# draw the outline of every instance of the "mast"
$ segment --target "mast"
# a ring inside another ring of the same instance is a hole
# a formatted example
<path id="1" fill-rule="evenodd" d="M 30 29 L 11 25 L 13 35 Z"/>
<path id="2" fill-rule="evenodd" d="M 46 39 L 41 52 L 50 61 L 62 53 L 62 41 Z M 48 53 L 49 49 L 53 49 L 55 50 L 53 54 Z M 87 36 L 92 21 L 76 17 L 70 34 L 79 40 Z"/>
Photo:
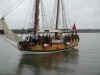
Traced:
<path id="1" fill-rule="evenodd" d="M 58 0 L 57 5 L 57 11 L 56 22 L 56 29 L 57 31 L 58 27 L 59 16 L 60 4 L 60 0 Z"/>
<path id="2" fill-rule="evenodd" d="M 34 21 L 35 19 L 34 24 L 34 34 L 36 34 L 38 30 L 39 24 L 39 12 L 40 0 L 35 0 L 36 2 L 35 10 L 35 14 Z"/>

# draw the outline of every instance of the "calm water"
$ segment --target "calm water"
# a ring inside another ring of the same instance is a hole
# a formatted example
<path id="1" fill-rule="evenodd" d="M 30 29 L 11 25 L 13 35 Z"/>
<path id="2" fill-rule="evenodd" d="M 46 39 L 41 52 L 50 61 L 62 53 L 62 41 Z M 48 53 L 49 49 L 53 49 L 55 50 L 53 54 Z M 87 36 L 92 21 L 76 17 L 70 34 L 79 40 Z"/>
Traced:
<path id="1" fill-rule="evenodd" d="M 74 51 L 67 53 L 69 52 L 63 52 L 54 54 L 36 55 L 35 54 L 31 55 L 22 55 L 19 50 L 18 50 L 9 43 L 4 36 L 0 35 L 0 75 L 100 75 L 100 46 L 99 42 L 100 38 L 100 34 L 92 33 L 83 33 L 81 34 L 80 35 L 80 39 L 81 37 L 79 52 L 74 52 Z"/>

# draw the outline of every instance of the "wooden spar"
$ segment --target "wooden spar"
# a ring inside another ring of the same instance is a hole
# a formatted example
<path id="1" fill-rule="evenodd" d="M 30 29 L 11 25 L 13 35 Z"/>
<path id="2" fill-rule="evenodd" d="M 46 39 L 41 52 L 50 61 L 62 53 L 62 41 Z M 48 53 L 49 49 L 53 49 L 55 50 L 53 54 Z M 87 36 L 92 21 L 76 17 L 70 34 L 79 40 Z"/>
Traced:
<path id="1" fill-rule="evenodd" d="M 60 0 L 58 0 L 57 5 L 57 11 L 56 22 L 56 29 L 57 31 L 58 27 L 59 16 L 60 4 Z"/>
<path id="2" fill-rule="evenodd" d="M 35 19 L 34 24 L 34 34 L 36 34 L 38 30 L 39 24 L 39 10 L 40 0 L 35 0 L 36 2 L 35 10 L 35 14 L 34 21 Z"/>

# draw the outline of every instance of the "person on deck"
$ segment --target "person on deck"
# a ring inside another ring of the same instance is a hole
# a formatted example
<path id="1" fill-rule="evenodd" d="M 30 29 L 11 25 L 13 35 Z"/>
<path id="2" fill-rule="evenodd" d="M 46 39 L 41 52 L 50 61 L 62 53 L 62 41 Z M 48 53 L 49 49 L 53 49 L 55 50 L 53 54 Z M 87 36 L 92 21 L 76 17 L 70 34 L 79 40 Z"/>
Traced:
<path id="1" fill-rule="evenodd" d="M 78 34 L 75 34 L 75 40 L 78 40 L 78 43 L 80 39 Z"/>
<path id="2" fill-rule="evenodd" d="M 36 39 L 36 35 L 32 34 L 32 42 L 36 43 L 34 44 L 36 45 L 37 44 Z"/>
<path id="3" fill-rule="evenodd" d="M 76 31 L 76 25 L 74 24 L 72 28 L 73 31 Z"/>
<path id="4" fill-rule="evenodd" d="M 41 37 L 38 33 L 37 38 L 37 42 L 40 46 L 41 42 Z"/>

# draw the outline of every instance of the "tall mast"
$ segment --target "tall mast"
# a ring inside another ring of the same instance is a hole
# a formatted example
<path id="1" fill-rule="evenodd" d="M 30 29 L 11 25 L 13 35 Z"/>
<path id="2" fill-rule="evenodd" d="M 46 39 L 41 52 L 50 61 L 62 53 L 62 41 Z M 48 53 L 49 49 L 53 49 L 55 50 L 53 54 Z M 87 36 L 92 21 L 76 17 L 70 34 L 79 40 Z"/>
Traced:
<path id="1" fill-rule="evenodd" d="M 60 4 L 60 0 L 58 0 L 57 5 L 57 11 L 56 22 L 56 29 L 57 31 L 58 27 L 59 16 Z"/>
<path id="2" fill-rule="evenodd" d="M 36 2 L 35 10 L 35 14 L 34 21 L 35 19 L 34 24 L 34 34 L 36 34 L 38 30 L 39 24 L 39 12 L 40 0 L 35 0 Z"/>

